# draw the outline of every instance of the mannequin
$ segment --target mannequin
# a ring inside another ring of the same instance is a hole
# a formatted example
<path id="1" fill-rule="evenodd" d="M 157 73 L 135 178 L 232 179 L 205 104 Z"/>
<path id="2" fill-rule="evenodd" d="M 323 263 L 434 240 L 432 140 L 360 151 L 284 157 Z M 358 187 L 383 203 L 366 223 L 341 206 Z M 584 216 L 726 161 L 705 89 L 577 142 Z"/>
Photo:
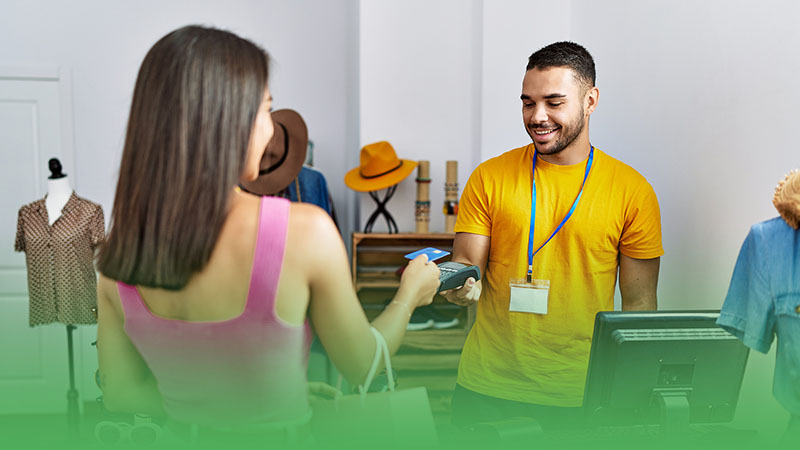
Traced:
<path id="1" fill-rule="evenodd" d="M 62 216 L 62 212 L 73 192 L 68 176 L 62 172 L 63 168 L 58 158 L 51 158 L 48 163 L 51 174 L 48 178 L 48 192 L 45 198 L 45 207 L 47 212 L 48 224 L 52 227 L 57 220 Z M 68 357 L 69 388 L 67 394 L 68 403 L 67 408 L 68 429 L 70 439 L 74 441 L 78 439 L 80 423 L 78 404 L 79 395 L 75 383 L 73 332 L 77 327 L 72 324 L 66 324 Z"/>
<path id="2" fill-rule="evenodd" d="M 45 197 L 21 207 L 19 212 L 15 250 L 26 254 L 30 303 L 29 325 L 34 326 L 57 322 L 69 325 L 82 324 L 96 324 L 96 318 L 93 310 L 96 306 L 96 276 L 93 263 L 95 251 L 104 238 L 105 231 L 103 211 L 100 205 L 80 197 L 73 192 L 68 176 L 63 173 L 60 161 L 53 157 L 48 164 L 51 174 L 47 181 L 48 191 Z"/>
<path id="3" fill-rule="evenodd" d="M 62 211 L 73 192 L 68 176 L 62 172 L 62 166 L 60 162 L 57 158 L 52 158 L 48 162 L 51 175 L 48 179 L 48 192 L 45 201 L 45 205 L 47 212 L 49 225 L 53 225 L 57 219 L 61 217 Z"/>
<path id="4" fill-rule="evenodd" d="M 73 334 L 77 324 L 96 324 L 96 275 L 93 264 L 95 251 L 104 238 L 105 231 L 103 211 L 100 205 L 75 195 L 59 160 L 53 157 L 48 164 L 51 174 L 48 178 L 48 192 L 44 198 L 22 206 L 19 211 L 14 251 L 25 252 L 28 277 L 28 292 L 30 300 L 29 323 L 31 327 L 56 322 L 66 324 L 69 371 L 69 382 L 67 415 L 69 436 L 74 440 L 78 438 L 80 429 L 78 403 L 79 397 L 75 382 Z"/>

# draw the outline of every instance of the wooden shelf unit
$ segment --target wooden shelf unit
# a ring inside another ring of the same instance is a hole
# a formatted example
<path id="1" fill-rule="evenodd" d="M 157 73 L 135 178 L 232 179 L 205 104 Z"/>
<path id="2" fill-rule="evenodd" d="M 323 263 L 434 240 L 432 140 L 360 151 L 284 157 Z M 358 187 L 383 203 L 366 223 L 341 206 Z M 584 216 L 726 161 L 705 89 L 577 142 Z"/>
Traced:
<path id="1" fill-rule="evenodd" d="M 427 388 L 433 412 L 437 422 L 448 423 L 450 414 L 450 399 L 455 386 L 459 358 L 466 338 L 474 320 L 474 307 L 464 308 L 449 303 L 443 297 L 436 295 L 433 305 L 440 314 L 459 318 L 459 326 L 448 329 L 431 329 L 407 332 L 399 351 L 392 359 L 394 368 L 398 371 L 398 385 L 404 389 L 423 385 Z M 452 252 L 454 233 L 353 233 L 351 264 L 354 285 L 360 300 L 370 320 L 379 314 L 387 300 L 391 299 L 399 285 L 400 277 L 397 271 L 409 261 L 402 255 L 427 247 L 433 247 Z M 443 262 L 451 259 L 449 255 L 436 262 Z"/>

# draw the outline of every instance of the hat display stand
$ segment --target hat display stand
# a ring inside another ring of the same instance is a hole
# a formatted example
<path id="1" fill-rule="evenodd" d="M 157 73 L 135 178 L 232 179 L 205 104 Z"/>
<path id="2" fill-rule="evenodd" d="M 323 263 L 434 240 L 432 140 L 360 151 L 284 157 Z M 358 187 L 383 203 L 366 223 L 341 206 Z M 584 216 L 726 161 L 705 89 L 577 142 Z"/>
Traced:
<path id="1" fill-rule="evenodd" d="M 389 212 L 386 208 L 386 205 L 394 194 L 397 188 L 397 183 L 387 188 L 383 197 L 382 200 L 378 194 L 379 191 L 368 191 L 369 195 L 377 204 L 376 210 L 370 215 L 365 225 L 364 233 L 371 233 L 376 220 L 382 215 L 386 222 L 389 234 L 398 234 L 398 229 L 397 224 Z"/>
<path id="2" fill-rule="evenodd" d="M 353 190 L 360 192 L 368 192 L 370 196 L 377 204 L 377 208 L 369 217 L 365 225 L 364 233 L 371 233 L 376 220 L 382 215 L 385 219 L 389 234 L 398 234 L 398 228 L 394 219 L 388 211 L 386 205 L 396 191 L 398 184 L 410 174 L 417 165 L 415 161 L 398 158 L 394 149 L 388 141 L 382 141 L 365 145 L 360 151 L 360 165 L 346 173 L 344 179 L 346 185 Z M 386 188 L 383 198 L 379 196 L 378 192 Z"/>
<path id="3" fill-rule="evenodd" d="M 418 161 L 418 171 L 416 180 L 417 184 L 417 198 L 415 204 L 415 233 L 429 233 L 430 211 L 430 163 L 426 160 Z"/>
<path id="4" fill-rule="evenodd" d="M 444 201 L 443 212 L 445 216 L 445 232 L 453 234 L 458 212 L 458 175 L 457 171 L 458 165 L 458 161 L 450 160 L 446 164 L 445 200 Z"/>

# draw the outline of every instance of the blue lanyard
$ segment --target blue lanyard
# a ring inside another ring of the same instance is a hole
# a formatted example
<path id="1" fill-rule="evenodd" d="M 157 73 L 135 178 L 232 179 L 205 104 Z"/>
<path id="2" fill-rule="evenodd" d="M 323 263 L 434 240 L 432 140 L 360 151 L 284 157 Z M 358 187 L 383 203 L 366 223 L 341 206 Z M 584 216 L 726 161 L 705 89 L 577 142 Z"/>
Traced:
<path id="1" fill-rule="evenodd" d="M 528 253 L 528 269 L 526 277 L 528 283 L 532 282 L 532 267 L 533 257 L 562 229 L 564 225 L 574 212 L 579 201 L 582 195 L 585 183 L 592 166 L 593 160 L 594 147 L 591 146 L 584 176 L 580 191 L 567 214 L 555 230 L 545 242 L 534 252 L 533 249 L 536 208 L 536 200 L 537 196 L 535 178 L 535 169 L 537 158 L 537 153 L 534 149 L 532 169 L 532 196 L 531 215 L 529 232 Z"/>

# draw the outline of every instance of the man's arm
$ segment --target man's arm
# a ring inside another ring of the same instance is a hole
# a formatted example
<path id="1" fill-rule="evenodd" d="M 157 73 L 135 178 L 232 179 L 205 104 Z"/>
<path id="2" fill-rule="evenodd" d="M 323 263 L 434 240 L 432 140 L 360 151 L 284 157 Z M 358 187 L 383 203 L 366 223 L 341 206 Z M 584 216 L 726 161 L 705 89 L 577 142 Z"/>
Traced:
<path id="1" fill-rule="evenodd" d="M 453 252 L 452 261 L 470 265 L 476 265 L 480 270 L 482 278 L 485 274 L 487 262 L 490 245 L 490 237 L 481 235 L 463 232 L 456 233 L 453 245 Z M 449 302 L 463 306 L 468 306 L 478 301 L 482 289 L 481 281 L 469 278 L 462 288 L 440 292 Z"/>
<path id="2" fill-rule="evenodd" d="M 619 273 L 619 285 L 622 298 L 622 310 L 657 310 L 657 289 L 658 275 L 660 264 L 660 258 L 646 259 L 636 259 L 620 254 Z"/>
<path id="3" fill-rule="evenodd" d="M 452 261 L 477 266 L 483 275 L 487 262 L 490 243 L 490 237 L 481 235 L 463 232 L 456 233 L 453 245 L 453 252 Z"/>

